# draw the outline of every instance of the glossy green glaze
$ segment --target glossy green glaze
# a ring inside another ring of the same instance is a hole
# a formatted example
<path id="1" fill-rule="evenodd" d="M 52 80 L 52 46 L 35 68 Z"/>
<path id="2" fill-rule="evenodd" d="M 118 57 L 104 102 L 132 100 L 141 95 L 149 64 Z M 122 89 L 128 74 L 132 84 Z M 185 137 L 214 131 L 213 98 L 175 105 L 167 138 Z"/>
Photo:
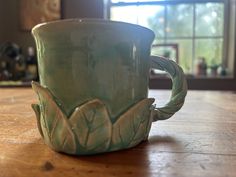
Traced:
<path id="1" fill-rule="evenodd" d="M 136 145 L 147 138 L 150 130 L 152 121 L 151 110 L 151 106 L 155 99 L 144 99 L 134 105 L 127 111 L 122 114 L 115 123 L 112 123 L 106 107 L 102 101 L 95 99 L 89 101 L 75 108 L 69 117 L 65 115 L 57 103 L 48 89 L 39 85 L 38 83 L 33 82 L 32 85 L 40 100 L 40 105 L 34 103 L 32 106 L 37 116 L 38 121 L 37 122 L 38 128 L 46 144 L 56 151 L 71 154 L 78 155 L 93 154 L 123 149 L 132 147 Z"/>
<path id="2" fill-rule="evenodd" d="M 66 115 L 70 115 L 72 111 L 76 106 L 94 98 L 100 99 L 106 104 L 113 121 L 123 112 L 132 105 L 142 99 L 147 97 L 147 91 L 150 63 L 149 58 L 150 52 L 150 48 L 154 35 L 150 30 L 128 24 L 120 23 L 110 23 L 101 20 L 97 21 L 91 20 L 87 21 L 73 20 L 67 20 L 62 22 L 57 22 L 41 25 L 33 29 L 33 34 L 36 40 L 38 52 L 38 58 L 40 82 L 42 86 L 47 86 L 63 107 Z"/>
<path id="3" fill-rule="evenodd" d="M 40 84 L 33 83 L 33 88 L 39 96 L 40 103 L 32 105 L 38 119 L 38 128 L 46 143 L 54 150 L 71 154 L 91 154 L 112 151 L 132 147 L 149 137 L 148 136 L 152 121 L 167 119 L 182 107 L 187 91 L 186 81 L 182 70 L 178 65 L 171 61 L 160 57 L 150 57 L 150 48 L 155 34 L 150 30 L 141 26 L 118 22 L 114 22 L 103 20 L 74 19 L 47 23 L 36 26 L 32 31 L 37 47 Z M 154 99 L 147 99 L 148 89 L 149 71 L 151 67 L 167 71 L 170 75 L 173 81 L 172 97 L 169 103 L 163 108 L 155 108 L 151 105 Z"/>

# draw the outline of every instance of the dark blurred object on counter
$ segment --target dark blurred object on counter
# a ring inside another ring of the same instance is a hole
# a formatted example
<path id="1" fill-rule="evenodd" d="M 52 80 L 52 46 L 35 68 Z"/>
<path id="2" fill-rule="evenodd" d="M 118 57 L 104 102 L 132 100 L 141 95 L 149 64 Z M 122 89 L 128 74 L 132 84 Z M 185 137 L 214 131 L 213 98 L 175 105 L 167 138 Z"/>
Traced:
<path id="1" fill-rule="evenodd" d="M 28 47 L 27 55 L 26 60 L 26 75 L 25 79 L 28 80 L 38 80 L 38 76 L 37 63 L 37 59 L 35 53 L 35 49 L 32 47 Z"/>
<path id="2" fill-rule="evenodd" d="M 6 43 L 0 45 L 0 81 L 17 81 L 28 82 L 32 80 L 37 80 L 38 76 L 37 71 L 37 61 L 33 47 L 28 47 L 28 52 L 26 56 L 23 55 L 21 47 L 14 43 L 10 42 L 6 42 Z"/>
<path id="3" fill-rule="evenodd" d="M 207 68 L 206 59 L 203 57 L 198 57 L 195 64 L 195 75 L 198 76 L 206 76 L 207 74 Z"/>

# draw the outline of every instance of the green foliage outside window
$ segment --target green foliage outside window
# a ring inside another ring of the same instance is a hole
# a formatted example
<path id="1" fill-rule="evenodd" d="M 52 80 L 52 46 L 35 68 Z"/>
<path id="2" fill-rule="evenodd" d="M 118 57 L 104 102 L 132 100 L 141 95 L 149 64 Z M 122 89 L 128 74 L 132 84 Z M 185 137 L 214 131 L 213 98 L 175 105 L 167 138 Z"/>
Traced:
<path id="1" fill-rule="evenodd" d="M 212 2 L 210 3 L 181 3 L 173 4 L 128 6 L 112 7 L 111 10 L 111 19 L 129 22 L 139 24 L 147 27 L 151 29 L 155 32 L 156 36 L 154 43 L 177 43 L 179 46 L 179 62 L 186 73 L 193 73 L 194 67 L 194 61 L 201 56 L 205 58 L 208 66 L 217 65 L 221 65 L 223 60 L 224 28 L 224 4 L 219 2 Z M 151 52 L 156 54 L 163 55 L 163 53 L 158 53 L 158 49 L 153 49 L 157 51 Z"/>

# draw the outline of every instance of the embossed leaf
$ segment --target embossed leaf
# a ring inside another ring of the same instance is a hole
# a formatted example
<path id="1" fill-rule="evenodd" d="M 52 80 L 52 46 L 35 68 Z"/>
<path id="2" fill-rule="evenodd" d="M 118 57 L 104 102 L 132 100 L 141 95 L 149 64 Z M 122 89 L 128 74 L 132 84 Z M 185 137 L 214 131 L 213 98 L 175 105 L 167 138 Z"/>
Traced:
<path id="1" fill-rule="evenodd" d="M 106 108 L 104 104 L 99 100 L 95 99 L 95 100 L 90 101 L 75 109 L 74 113 L 70 117 L 69 121 L 73 130 L 77 130 L 75 131 L 74 131 L 78 139 L 79 143 L 80 154 L 87 153 L 93 154 L 94 153 L 103 152 L 107 151 L 110 145 L 111 136 L 112 132 L 112 125 Z"/>
<path id="2" fill-rule="evenodd" d="M 118 120 L 114 123 L 113 127 L 113 131 L 111 145 L 111 149 L 109 150 L 117 150 L 119 149 L 132 147 L 136 145 L 147 138 L 151 126 L 152 120 L 152 119 L 150 115 L 150 110 L 151 106 L 154 101 L 154 99 L 145 99 L 139 102 L 131 108 L 118 118 Z"/>
<path id="3" fill-rule="evenodd" d="M 38 96 L 40 101 L 40 105 L 33 104 L 32 106 L 36 114 L 39 129 L 41 134 L 47 144 L 57 151 L 72 154 L 92 154 L 122 149 L 132 147 L 136 145 L 147 138 L 151 126 L 152 118 L 150 110 L 155 99 L 144 99 L 137 103 L 121 115 L 113 125 L 110 120 L 108 112 L 105 105 L 101 101 L 96 99 L 83 104 L 75 109 L 69 118 L 65 115 L 61 106 L 59 106 L 56 100 L 47 88 L 42 87 L 38 84 L 33 82 L 32 85 Z"/>
<path id="4" fill-rule="evenodd" d="M 38 126 L 41 126 L 41 130 L 45 141 L 49 146 L 57 151 L 64 152 L 71 154 L 77 153 L 76 152 L 76 141 L 75 136 L 71 129 L 69 122 L 65 115 L 54 100 L 52 95 L 47 88 L 45 88 L 41 86 L 37 83 L 32 81 L 32 85 L 33 89 L 37 94 L 39 98 L 40 102 L 40 107 L 39 105 L 40 113 L 40 118 Z M 38 112 L 38 108 L 39 107 L 33 106 L 35 111 Z"/>
<path id="5" fill-rule="evenodd" d="M 37 122 L 38 129 L 42 137 L 44 137 L 43 132 L 41 127 L 40 116 L 40 106 L 37 104 L 32 104 L 31 106 L 35 113 L 36 114 Z"/>

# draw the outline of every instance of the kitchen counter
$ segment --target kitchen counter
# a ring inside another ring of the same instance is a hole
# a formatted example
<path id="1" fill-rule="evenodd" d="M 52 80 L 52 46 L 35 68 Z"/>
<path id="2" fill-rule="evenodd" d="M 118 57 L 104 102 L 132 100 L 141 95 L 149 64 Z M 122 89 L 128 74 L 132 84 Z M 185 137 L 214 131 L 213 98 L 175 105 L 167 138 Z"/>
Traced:
<path id="1" fill-rule="evenodd" d="M 236 176 L 236 93 L 231 92 L 209 91 L 189 91 L 186 98 L 186 102 L 182 109 L 170 119 L 166 121 L 160 121 L 153 123 L 148 141 L 142 143 L 134 148 L 121 151 L 89 156 L 71 156 L 55 152 L 45 145 L 37 129 L 36 118 L 30 104 L 38 101 L 31 88 L 0 88 L 0 177 L 73 177 L 77 176 L 82 177 L 105 177 L 109 176 L 126 177 L 155 177 L 159 176 L 172 177 L 224 177 L 232 177 Z M 169 97 L 171 91 L 161 90 L 150 90 L 150 97 L 156 98 L 156 104 L 159 106 L 163 105 Z"/>

